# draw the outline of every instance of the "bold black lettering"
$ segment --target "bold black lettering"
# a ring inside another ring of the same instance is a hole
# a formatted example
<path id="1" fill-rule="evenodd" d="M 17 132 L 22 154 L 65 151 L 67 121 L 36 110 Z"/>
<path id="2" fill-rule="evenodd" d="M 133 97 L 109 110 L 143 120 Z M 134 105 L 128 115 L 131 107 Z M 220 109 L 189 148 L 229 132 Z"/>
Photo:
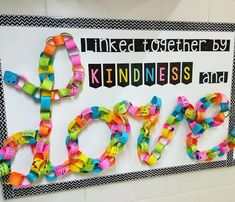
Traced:
<path id="1" fill-rule="evenodd" d="M 103 80 L 104 86 L 105 86 L 109 88 L 115 86 L 116 82 L 115 73 L 115 64 L 103 64 Z"/>
<path id="2" fill-rule="evenodd" d="M 144 66 L 144 81 L 145 85 L 150 86 L 154 85 L 156 82 L 156 72 L 155 63 L 145 63 Z"/>
<path id="3" fill-rule="evenodd" d="M 118 85 L 122 87 L 125 87 L 129 85 L 129 64 L 117 64 L 117 72 L 118 78 L 117 76 L 118 80 Z"/>
<path id="4" fill-rule="evenodd" d="M 193 67 L 193 63 L 191 62 L 183 62 L 182 65 L 182 83 L 187 84 L 191 83 L 192 81 Z"/>
<path id="5" fill-rule="evenodd" d="M 170 79 L 169 79 L 171 84 L 175 85 L 180 83 L 181 73 L 181 63 L 179 62 L 175 62 L 177 63 L 170 63 Z"/>
<path id="6" fill-rule="evenodd" d="M 86 39 L 85 38 L 81 38 L 81 52 L 86 52 Z"/>
<path id="7" fill-rule="evenodd" d="M 157 66 L 157 84 L 162 85 L 164 85 L 168 83 L 168 63 L 158 63 Z"/>
<path id="8" fill-rule="evenodd" d="M 143 77 L 142 72 L 143 71 L 142 67 L 142 63 L 134 63 L 132 64 L 131 65 L 131 83 L 132 85 L 137 87 L 138 86 L 142 85 L 143 81 Z"/>
<path id="9" fill-rule="evenodd" d="M 102 86 L 102 79 L 101 68 L 101 64 L 90 64 L 88 65 L 89 69 L 89 83 L 90 87 L 97 88 L 101 86 Z"/>

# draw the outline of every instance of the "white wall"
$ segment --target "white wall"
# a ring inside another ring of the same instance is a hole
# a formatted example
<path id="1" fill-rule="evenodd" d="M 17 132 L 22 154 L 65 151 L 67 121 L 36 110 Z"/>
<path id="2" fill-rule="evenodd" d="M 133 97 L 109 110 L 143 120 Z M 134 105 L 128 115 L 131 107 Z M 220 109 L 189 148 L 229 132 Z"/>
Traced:
<path id="1" fill-rule="evenodd" d="M 24 14 L 41 15 L 71 17 L 69 16 L 93 17 L 139 19 L 172 20 L 222 22 L 235 22 L 235 0 L 115 0 L 24 0 L 0 0 L 0 14 Z M 37 202 L 41 201 L 45 202 L 50 201 L 61 202 L 67 200 L 67 202 L 94 202 L 114 202 L 118 201 L 127 202 L 133 201 L 144 202 L 199 202 L 217 202 L 226 201 L 231 202 L 235 201 L 234 193 L 235 185 L 235 167 L 229 168 L 204 171 L 193 173 L 176 175 L 150 179 L 121 183 L 107 185 L 46 195 L 29 197 L 15 200 L 13 201 Z"/>

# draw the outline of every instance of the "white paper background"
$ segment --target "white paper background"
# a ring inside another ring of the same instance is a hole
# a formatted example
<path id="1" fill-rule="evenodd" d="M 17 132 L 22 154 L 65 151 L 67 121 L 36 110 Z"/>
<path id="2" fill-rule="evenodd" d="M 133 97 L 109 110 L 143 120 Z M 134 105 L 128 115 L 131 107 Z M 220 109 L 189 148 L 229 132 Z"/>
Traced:
<path id="1" fill-rule="evenodd" d="M 87 38 L 91 37 L 104 38 L 163 38 L 222 39 L 231 39 L 230 52 L 191 52 L 181 53 L 177 52 L 157 53 L 95 53 L 91 52 L 81 53 L 82 61 L 84 65 L 86 72 L 83 91 L 74 99 L 67 98 L 53 105 L 52 117 L 53 121 L 53 130 L 51 136 L 51 159 L 54 165 L 62 164 L 67 158 L 65 144 L 65 138 L 67 135 L 67 125 L 84 109 L 95 105 L 100 106 L 104 106 L 110 109 L 118 102 L 124 99 L 130 100 L 135 105 L 142 105 L 147 103 L 155 95 L 161 98 L 163 102 L 160 116 L 160 120 L 156 127 L 152 136 L 152 143 L 158 136 L 166 119 L 175 107 L 179 95 L 187 96 L 191 103 L 194 103 L 202 97 L 211 92 L 220 91 L 230 98 L 231 84 L 231 79 L 233 63 L 233 55 L 234 33 L 224 32 L 210 32 L 160 31 L 140 31 L 76 29 L 40 28 L 25 28 L 3 27 L 0 31 L 0 55 L 3 71 L 8 70 L 25 75 L 33 84 L 39 84 L 37 71 L 39 56 L 43 49 L 47 37 L 63 32 L 68 32 L 72 34 L 76 42 L 80 47 L 80 38 Z M 168 84 L 163 86 L 155 85 L 149 87 L 144 85 L 139 87 L 130 86 L 123 88 L 118 86 L 111 88 L 102 87 L 97 89 L 93 89 L 88 86 L 88 63 L 138 63 L 179 62 L 184 62 L 193 61 L 193 83 L 186 85 L 182 84 L 174 85 Z M 173 166 L 196 163 L 187 156 L 185 150 L 185 136 L 188 130 L 187 124 L 183 123 L 178 127 L 174 135 L 174 139 L 167 148 L 158 164 L 151 168 L 140 163 L 137 156 L 136 142 L 142 122 L 130 118 L 132 129 L 128 142 L 126 145 L 124 151 L 120 153 L 117 159 L 116 165 L 98 175 L 106 175 Z M 40 105 L 33 102 L 31 98 L 23 94 L 8 86 L 4 85 L 7 119 L 8 131 L 10 135 L 18 131 L 22 131 L 28 129 L 38 129 Z M 79 138 L 80 147 L 83 152 L 89 156 L 93 157 L 97 157 L 102 154 L 110 138 L 110 132 L 107 126 L 102 121 L 97 121 L 84 130 Z M 57 52 L 54 65 L 56 82 L 55 83 L 56 88 L 65 87 L 71 76 L 71 64 L 68 58 L 66 50 L 62 49 Z M 210 129 L 200 141 L 199 149 L 207 149 L 212 147 L 224 138 L 227 135 L 228 121 L 227 119 L 221 127 L 214 129 Z M 219 84 L 199 85 L 199 71 L 229 71 L 229 76 L 228 83 L 224 84 Z M 26 173 L 28 172 L 32 161 L 32 155 L 28 146 L 19 150 L 14 160 L 13 169 L 19 171 Z M 86 177 L 90 177 L 95 175 L 70 175 L 61 179 L 61 181 L 79 179 Z M 45 179 L 41 183 L 48 183 Z"/>

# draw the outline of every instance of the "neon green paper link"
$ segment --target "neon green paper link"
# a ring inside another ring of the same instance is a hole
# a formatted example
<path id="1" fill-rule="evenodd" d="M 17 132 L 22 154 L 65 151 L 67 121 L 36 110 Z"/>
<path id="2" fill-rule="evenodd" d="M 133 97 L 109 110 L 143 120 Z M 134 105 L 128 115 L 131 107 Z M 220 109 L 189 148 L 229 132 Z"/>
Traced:
<path id="1" fill-rule="evenodd" d="M 41 84 L 40 83 L 40 87 L 42 90 L 46 90 L 51 91 L 53 86 L 53 81 L 46 79 L 45 78 Z"/>
<path id="2" fill-rule="evenodd" d="M 23 85 L 22 89 L 24 92 L 30 95 L 31 95 L 35 92 L 36 88 L 36 86 L 29 82 L 27 82 Z"/>
<path id="3" fill-rule="evenodd" d="M 64 88 L 66 89 L 60 89 L 58 90 L 58 94 L 63 97 L 64 97 L 69 95 L 71 91 L 71 89 L 70 89 Z"/>
<path id="4" fill-rule="evenodd" d="M 50 119 L 50 117 L 51 113 L 49 112 L 41 112 L 40 115 L 41 115 L 41 119 L 45 121 Z"/>
<path id="5" fill-rule="evenodd" d="M 49 66 L 50 58 L 48 57 L 40 57 L 39 63 L 40 67 L 45 67 Z"/>
<path id="6" fill-rule="evenodd" d="M 155 147 L 154 151 L 155 151 L 160 154 L 161 154 L 164 149 L 165 145 L 161 144 L 163 143 L 158 142 Z"/>
<path id="7" fill-rule="evenodd" d="M 8 164 L 4 161 L 0 163 L 0 177 L 2 177 L 8 175 L 10 171 L 9 168 Z"/>

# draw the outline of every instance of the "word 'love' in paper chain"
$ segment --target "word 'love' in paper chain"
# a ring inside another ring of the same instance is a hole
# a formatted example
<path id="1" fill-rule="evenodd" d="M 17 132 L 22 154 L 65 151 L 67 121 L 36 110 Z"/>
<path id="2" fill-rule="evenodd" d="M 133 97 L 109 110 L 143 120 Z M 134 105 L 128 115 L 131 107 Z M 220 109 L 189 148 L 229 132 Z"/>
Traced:
<path id="1" fill-rule="evenodd" d="M 182 96 L 178 97 L 178 104 L 168 118 L 153 150 L 149 152 L 150 137 L 159 117 L 161 105 L 161 99 L 155 96 L 148 104 L 141 106 L 134 106 L 128 101 L 124 100 L 115 105 L 112 111 L 103 107 L 93 106 L 82 111 L 68 126 L 68 135 L 66 139 L 66 143 L 68 155 L 68 160 L 61 165 L 55 166 L 50 162 L 50 135 L 52 128 L 52 103 L 67 97 L 76 96 L 81 90 L 84 77 L 84 70 L 81 64 L 80 54 L 71 34 L 63 33 L 49 38 L 43 51 L 40 56 L 38 72 L 41 86 L 37 87 L 28 81 L 24 76 L 8 71 L 4 73 L 4 82 L 30 95 L 35 101 L 41 103 L 39 130 L 27 130 L 13 134 L 5 140 L 3 146 L 0 150 L 0 176 L 9 175 L 9 184 L 21 187 L 27 187 L 41 177 L 39 176 L 44 176 L 51 181 L 68 174 L 72 172 L 79 173 L 98 173 L 113 165 L 119 152 L 122 151 L 127 142 L 130 131 L 130 125 L 128 119 L 128 115 L 144 120 L 137 142 L 138 156 L 142 162 L 151 166 L 156 164 L 161 157 L 162 153 L 166 147 L 171 141 L 176 128 L 183 119 L 189 124 L 190 131 L 186 136 L 186 150 L 188 155 L 191 159 L 209 162 L 226 154 L 235 147 L 235 128 L 230 132 L 224 140 L 209 150 L 201 152 L 198 148 L 198 141 L 207 129 L 219 126 L 223 123 L 226 116 L 230 109 L 228 100 L 222 93 L 212 93 L 200 99 L 197 103 L 195 107 L 189 103 L 186 97 Z M 82 130 L 90 123 L 97 119 L 104 120 L 109 127 L 111 132 L 110 142 L 105 151 L 99 158 L 91 158 L 86 156 L 79 148 L 78 137 Z M 66 87 L 61 89 L 53 89 L 54 73 L 53 62 L 56 49 L 61 46 L 65 46 L 68 52 L 72 65 L 73 76 Z M 10 171 L 11 163 L 20 145 L 27 144 L 31 147 L 34 156 L 30 171 L 27 175 L 18 172 Z M 205 116 L 206 110 L 213 105 L 219 105 L 220 109 L 217 115 L 210 117 Z"/>

